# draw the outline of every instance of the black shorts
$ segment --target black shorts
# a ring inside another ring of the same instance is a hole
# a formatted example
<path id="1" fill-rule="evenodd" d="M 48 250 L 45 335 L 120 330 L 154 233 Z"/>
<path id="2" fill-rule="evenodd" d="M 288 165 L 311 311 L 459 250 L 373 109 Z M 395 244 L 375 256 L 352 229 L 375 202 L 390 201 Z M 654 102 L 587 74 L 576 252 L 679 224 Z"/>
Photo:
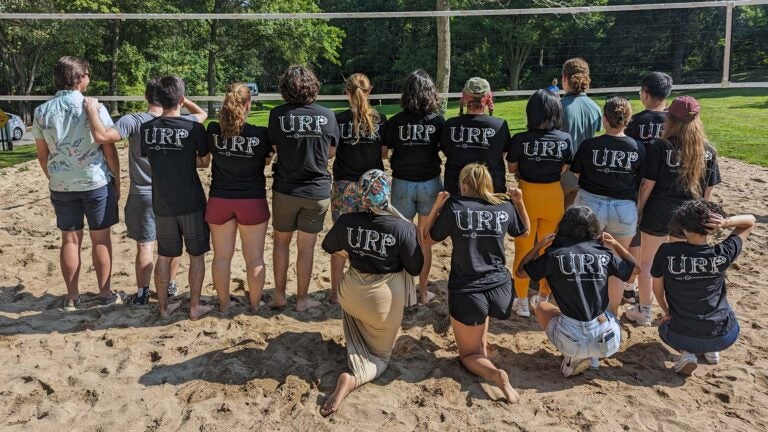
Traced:
<path id="1" fill-rule="evenodd" d="M 182 253 L 182 246 L 186 246 L 187 253 L 192 256 L 199 256 L 210 250 L 209 233 L 209 229 L 204 219 L 204 209 L 197 212 L 179 216 L 174 216 L 168 217 L 155 215 L 155 219 L 157 235 L 158 255 L 166 257 L 179 257 Z"/>
<path id="2" fill-rule="evenodd" d="M 638 229 L 635 235 L 632 239 L 630 243 L 630 247 L 640 247 L 641 245 L 641 233 L 640 229 Z"/>
<path id="3" fill-rule="evenodd" d="M 647 234 L 659 237 L 664 237 L 670 234 L 669 223 L 674 213 L 683 202 L 682 201 L 661 199 L 653 199 L 648 201 L 644 209 L 642 219 L 640 225 L 640 230 Z"/>
<path id="4" fill-rule="evenodd" d="M 513 294 L 514 290 L 512 280 L 494 288 L 483 291 L 464 293 L 459 293 L 449 292 L 449 313 L 452 318 L 468 326 L 483 325 L 488 316 L 499 319 L 508 319 L 512 311 Z"/>
<path id="5" fill-rule="evenodd" d="M 93 231 L 107 229 L 119 222 L 117 197 L 113 184 L 110 183 L 94 190 L 78 192 L 65 192 L 51 191 L 50 198 L 56 214 L 57 226 L 61 231 L 78 231 L 84 229 L 84 216 L 87 221 L 89 229 Z"/>

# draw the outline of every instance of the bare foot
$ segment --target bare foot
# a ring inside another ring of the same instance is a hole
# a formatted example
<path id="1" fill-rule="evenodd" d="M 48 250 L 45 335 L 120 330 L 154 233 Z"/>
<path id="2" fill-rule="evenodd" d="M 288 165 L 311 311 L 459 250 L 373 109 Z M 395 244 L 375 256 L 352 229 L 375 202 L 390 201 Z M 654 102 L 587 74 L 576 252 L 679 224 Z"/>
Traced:
<path id="1" fill-rule="evenodd" d="M 337 290 L 332 290 L 328 298 L 329 303 L 336 305 L 340 304 L 339 303 Z"/>
<path id="2" fill-rule="evenodd" d="M 287 300 L 286 300 L 284 295 L 276 294 L 275 294 L 272 300 L 269 304 L 270 309 L 282 309 L 286 307 L 287 305 Z"/>
<path id="3" fill-rule="evenodd" d="M 309 309 L 318 307 L 322 304 L 321 303 L 316 301 L 309 298 L 305 298 L 301 300 L 297 300 L 296 309 L 299 312 L 303 312 Z"/>
<path id="4" fill-rule="evenodd" d="M 160 312 L 161 319 L 162 318 L 167 318 L 174 312 L 179 309 L 180 305 L 180 303 L 176 302 L 175 303 L 171 303 L 167 305 L 167 306 L 164 311 L 161 307 Z"/>
<path id="5" fill-rule="evenodd" d="M 507 399 L 507 403 L 512 404 L 518 403 L 520 399 L 519 395 L 516 391 L 511 385 L 509 381 L 508 374 L 503 370 L 499 369 L 497 377 L 494 382 L 502 391 Z"/>
<path id="6" fill-rule="evenodd" d="M 334 391 L 325 401 L 319 413 L 324 417 L 326 417 L 336 412 L 340 406 L 341 403 L 351 391 L 355 389 L 356 383 L 356 379 L 350 374 L 345 372 L 340 375 L 337 380 L 337 385 Z"/>
<path id="7" fill-rule="evenodd" d="M 190 320 L 196 320 L 213 311 L 214 307 L 210 305 L 199 305 L 196 307 L 191 307 L 189 315 Z"/>

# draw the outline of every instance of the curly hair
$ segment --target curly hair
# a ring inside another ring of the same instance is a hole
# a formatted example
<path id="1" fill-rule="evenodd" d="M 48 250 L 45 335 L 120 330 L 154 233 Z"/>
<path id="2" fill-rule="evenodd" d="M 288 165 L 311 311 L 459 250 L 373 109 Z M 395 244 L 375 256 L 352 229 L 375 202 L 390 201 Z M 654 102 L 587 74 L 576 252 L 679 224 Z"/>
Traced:
<path id="1" fill-rule="evenodd" d="M 632 115 L 632 108 L 628 99 L 620 96 L 615 96 L 606 100 L 603 111 L 605 118 L 610 126 L 614 128 L 623 128 L 627 126 L 631 119 Z"/>
<path id="2" fill-rule="evenodd" d="M 589 208 L 585 206 L 574 205 L 566 210 L 559 224 L 556 232 L 558 237 L 563 236 L 575 239 L 581 241 L 588 241 L 597 239 L 601 232 L 598 220 L 596 214 Z"/>
<path id="3" fill-rule="evenodd" d="M 583 58 L 573 58 L 566 61 L 563 65 L 562 71 L 563 79 L 567 81 L 571 90 L 577 93 L 583 93 L 588 89 L 591 83 L 589 64 Z"/>
<path id="4" fill-rule="evenodd" d="M 279 78 L 278 88 L 284 100 L 288 103 L 306 105 L 314 103 L 319 92 L 320 84 L 314 73 L 309 69 L 302 66 L 294 65 L 288 68 Z"/>
<path id="5" fill-rule="evenodd" d="M 420 69 L 413 72 L 407 77 L 400 101 L 401 108 L 406 111 L 421 115 L 426 115 L 438 112 L 440 108 L 440 97 L 434 83 L 429 75 L 423 70 Z"/>
<path id="6" fill-rule="evenodd" d="M 711 214 L 717 214 L 724 217 L 728 216 L 719 204 L 701 199 L 685 201 L 673 214 L 672 218 L 669 224 L 670 232 L 682 234 L 685 231 L 700 234 L 708 234 L 708 229 L 706 225 L 708 222 Z"/>

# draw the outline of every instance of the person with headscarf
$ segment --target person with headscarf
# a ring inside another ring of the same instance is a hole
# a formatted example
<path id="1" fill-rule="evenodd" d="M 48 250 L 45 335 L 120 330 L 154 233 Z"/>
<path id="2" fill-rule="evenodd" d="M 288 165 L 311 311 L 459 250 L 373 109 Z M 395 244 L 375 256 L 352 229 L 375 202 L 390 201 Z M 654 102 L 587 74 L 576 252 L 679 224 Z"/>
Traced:
<path id="1" fill-rule="evenodd" d="M 382 170 L 374 169 L 364 173 L 358 181 L 361 211 L 341 215 L 323 241 L 322 248 L 328 253 L 349 259 L 350 267 L 343 276 L 337 297 L 342 310 L 344 333 L 347 345 L 347 356 L 350 372 L 344 372 L 338 377 L 336 389 L 327 399 L 320 410 L 325 417 L 337 411 L 342 401 L 352 390 L 379 377 L 387 368 L 402 320 L 404 307 L 416 304 L 417 298 L 414 277 L 421 272 L 424 261 L 415 224 L 406 219 L 391 204 L 391 180 Z"/>
<path id="2" fill-rule="evenodd" d="M 473 77 L 466 82 L 462 94 L 459 115 L 447 120 L 443 128 L 440 142 L 441 150 L 446 158 L 444 177 L 444 189 L 452 195 L 459 194 L 459 174 L 464 167 L 471 163 L 480 163 L 486 165 L 492 177 L 494 193 L 506 193 L 506 166 L 504 158 L 509 149 L 511 138 L 507 121 L 493 116 L 494 106 L 490 85 L 487 80 L 479 77 Z M 468 112 L 464 113 L 465 106 Z"/>

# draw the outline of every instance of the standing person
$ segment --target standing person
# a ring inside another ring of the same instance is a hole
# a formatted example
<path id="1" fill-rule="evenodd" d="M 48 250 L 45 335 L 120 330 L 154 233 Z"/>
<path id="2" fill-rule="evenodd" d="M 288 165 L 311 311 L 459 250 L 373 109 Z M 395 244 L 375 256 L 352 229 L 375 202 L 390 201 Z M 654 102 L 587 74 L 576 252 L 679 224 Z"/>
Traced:
<path id="1" fill-rule="evenodd" d="M 418 228 L 423 232 L 426 228 L 426 218 L 429 214 L 437 195 L 442 189 L 440 176 L 442 163 L 439 154 L 439 146 L 441 133 L 445 120 L 439 113 L 440 99 L 433 81 L 427 73 L 422 70 L 411 72 L 406 81 L 400 103 L 402 111 L 389 119 L 384 129 L 382 155 L 384 159 L 392 152 L 390 163 L 393 178 L 392 193 L 392 205 L 410 221 L 418 214 Z M 426 305 L 435 295 L 426 290 L 432 261 L 431 245 L 423 243 L 424 263 L 423 270 L 419 277 L 419 302 Z"/>
<path id="2" fill-rule="evenodd" d="M 563 113 L 563 130 L 568 133 L 572 138 L 575 152 L 584 140 L 594 137 L 596 132 L 601 130 L 602 124 L 602 118 L 599 107 L 592 101 L 586 93 L 591 83 L 589 64 L 583 58 L 574 58 L 566 61 L 562 69 L 562 82 L 565 95 L 562 99 Z M 565 195 L 565 207 L 572 205 L 578 191 L 578 180 L 571 171 L 565 171 L 562 176 L 561 182 Z"/>
<path id="3" fill-rule="evenodd" d="M 372 108 L 368 100 L 372 87 L 369 79 L 365 74 L 357 73 L 347 78 L 345 85 L 345 93 L 349 100 L 350 109 L 335 115 L 339 128 L 340 138 L 336 151 L 333 166 L 333 181 L 331 197 L 331 209 L 332 219 L 334 224 L 342 214 L 359 211 L 360 198 L 357 192 L 357 182 L 362 174 L 371 169 L 383 170 L 381 129 L 387 117 Z M 331 303 L 337 303 L 337 293 L 346 261 L 342 255 L 331 254 Z"/>
<path id="4" fill-rule="evenodd" d="M 266 198 L 266 180 L 264 171 L 272 152 L 265 127 L 258 127 L 245 123 L 251 108 L 251 92 L 244 83 L 234 83 L 228 87 L 219 115 L 219 121 L 208 124 L 208 149 L 212 156 L 212 180 L 204 218 L 210 228 L 214 252 L 212 267 L 213 284 L 218 294 L 220 311 L 226 313 L 230 305 L 230 271 L 238 231 L 241 239 L 242 250 L 245 262 L 251 311 L 256 311 L 260 305 L 265 278 L 264 247 L 268 221 L 270 214 Z"/>
<path id="5" fill-rule="evenodd" d="M 494 366 L 488 357 L 486 346 L 489 318 L 506 319 L 511 315 L 513 284 L 510 274 L 506 267 L 504 240 L 505 234 L 515 237 L 528 234 L 529 224 L 520 189 L 510 189 L 509 196 L 494 193 L 491 175 L 485 166 L 474 163 L 463 168 L 460 174 L 460 197 L 450 197 L 449 192 L 440 192 L 428 218 L 429 236 L 434 241 L 441 241 L 450 236 L 453 244 L 450 275 L 448 283 L 449 301 L 449 313 L 458 348 L 461 363 L 471 372 L 492 382 L 501 388 L 509 403 L 519 402 L 519 396 L 509 382 L 507 372 Z"/>
<path id="6" fill-rule="evenodd" d="M 617 309 L 621 300 L 621 289 L 609 289 L 609 279 L 614 276 L 626 281 L 635 274 L 636 262 L 629 252 L 609 234 L 601 231 L 597 215 L 588 208 L 577 204 L 568 209 L 558 226 L 557 234 L 544 237 L 522 260 L 516 271 L 516 275 L 530 277 L 536 280 L 546 278 L 549 282 L 558 306 L 543 302 L 537 305 L 535 311 L 536 319 L 551 341 L 564 356 L 560 371 L 565 378 L 580 374 L 590 366 L 591 358 L 597 367 L 597 359 L 611 356 L 619 349 L 621 334 L 620 325 L 616 318 Z M 544 254 L 538 254 L 549 245 Z"/>
<path id="7" fill-rule="evenodd" d="M 638 196 L 637 212 L 640 219 L 641 243 L 640 260 L 641 271 L 638 278 L 639 304 L 627 310 L 626 315 L 628 319 L 646 327 L 652 325 L 652 303 L 653 299 L 651 269 L 654 257 L 660 246 L 668 241 L 669 237 L 682 238 L 684 233 L 669 231 L 669 222 L 676 209 L 686 201 L 698 198 L 710 199 L 714 186 L 721 182 L 720 173 L 715 150 L 708 143 L 700 117 L 700 106 L 697 100 L 689 96 L 682 96 L 677 98 L 670 104 L 661 139 L 657 140 L 648 149 L 643 169 L 643 178 Z"/>
<path id="8" fill-rule="evenodd" d="M 148 304 L 150 296 L 150 285 L 154 264 L 154 249 L 156 237 L 155 217 L 152 204 L 152 177 L 149 161 L 141 153 L 141 137 L 139 133 L 142 124 L 162 115 L 163 109 L 156 97 L 157 79 L 152 79 L 147 82 L 145 95 L 148 105 L 147 112 L 123 115 L 111 128 L 101 122 L 98 112 L 100 106 L 96 98 L 85 98 L 85 104 L 92 135 L 97 143 L 106 144 L 128 139 L 129 147 L 129 193 L 124 210 L 128 237 L 136 241 L 135 269 L 137 286 L 137 293 L 127 299 L 127 304 L 144 305 Z M 185 118 L 202 123 L 207 119 L 207 113 L 193 102 L 185 98 L 184 106 L 190 113 Z M 175 297 L 178 291 L 175 280 L 180 258 L 176 257 L 171 261 L 170 282 L 168 288 L 168 297 Z"/>
<path id="9" fill-rule="evenodd" d="M 526 107 L 527 123 L 527 131 L 513 135 L 507 158 L 509 171 L 517 176 L 519 185 L 530 221 L 532 235 L 515 238 L 515 249 L 514 268 L 518 267 L 523 257 L 533 248 L 536 238 L 541 239 L 554 232 L 564 213 L 564 199 L 562 187 L 560 183 L 561 174 L 569 168 L 573 155 L 571 136 L 560 130 L 562 126 L 562 108 L 559 98 L 551 92 L 540 89 L 530 97 Z M 513 309 L 518 316 L 530 317 L 528 293 L 530 279 L 514 276 L 514 284 L 516 297 L 513 303 Z M 534 309 L 539 301 L 547 301 L 551 290 L 545 281 L 541 281 L 538 293 L 533 299 Z"/>
<path id="10" fill-rule="evenodd" d="M 423 262 L 423 255 L 420 249 L 416 227 L 391 206 L 391 181 L 383 171 L 375 169 L 362 174 L 357 185 L 360 197 L 359 212 L 349 212 L 340 216 L 322 243 L 323 249 L 330 254 L 342 256 L 350 261 L 350 269 L 344 274 L 339 293 L 339 302 L 342 308 L 344 334 L 346 339 L 348 364 L 352 373 L 344 372 L 339 376 L 335 391 L 326 400 L 321 410 L 323 417 L 335 412 L 349 392 L 379 377 L 387 368 L 402 321 L 404 309 L 409 299 L 415 302 L 416 291 L 414 277 L 420 273 Z"/>
<path id="11" fill-rule="evenodd" d="M 550 85 L 547 87 L 547 91 L 557 94 L 560 92 L 560 88 L 558 86 L 558 80 L 557 78 L 553 78 Z"/>
<path id="12" fill-rule="evenodd" d="M 274 168 L 273 197 L 272 203 L 274 236 L 273 262 L 276 293 L 270 305 L 274 310 L 287 306 L 286 292 L 290 245 L 294 232 L 298 230 L 297 239 L 297 291 L 296 310 L 301 312 L 320 305 L 309 297 L 308 293 L 313 265 L 313 256 L 317 235 L 323 228 L 324 219 L 330 204 L 331 176 L 328 170 L 328 160 L 333 157 L 339 140 L 339 129 L 332 111 L 315 103 L 321 85 L 312 71 L 300 66 L 290 66 L 279 80 L 279 90 L 286 103 L 272 109 L 269 116 L 268 131 L 269 140 L 277 154 L 277 162 Z"/>
<path id="13" fill-rule="evenodd" d="M 625 132 L 627 136 L 636 139 L 647 150 L 654 140 L 661 138 L 664 123 L 667 117 L 666 106 L 666 100 L 672 89 L 673 80 L 668 74 L 661 72 L 651 72 L 643 77 L 639 94 L 644 110 L 638 113 L 634 114 Z M 637 303 L 636 283 L 625 284 L 623 299 L 628 303 L 633 304 Z M 633 256 L 639 259 L 641 240 L 641 234 L 638 229 L 628 249 Z M 636 185 L 639 190 L 641 177 Z"/>
<path id="14" fill-rule="evenodd" d="M 98 285 L 100 301 L 105 305 L 123 302 L 121 297 L 111 289 L 112 248 L 110 227 L 119 222 L 117 203 L 119 198 L 120 174 L 117 151 L 113 142 L 100 145 L 93 140 L 89 130 L 87 116 L 83 106 L 85 92 L 90 82 L 89 62 L 76 57 L 66 56 L 59 59 L 53 70 L 54 83 L 57 90 L 55 98 L 35 108 L 33 127 L 38 162 L 49 181 L 50 198 L 56 215 L 57 226 L 61 232 L 62 244 L 60 252 L 60 264 L 67 291 L 64 307 L 64 311 L 75 311 L 79 304 L 79 279 L 81 264 L 80 253 L 84 227 L 83 218 L 87 218 L 92 247 L 92 258 Z M 105 108 L 101 107 L 97 113 L 103 123 L 111 126 L 112 122 Z"/>
<path id="15" fill-rule="evenodd" d="M 600 230 L 610 234 L 624 249 L 628 249 L 637 229 L 637 184 L 642 175 L 640 171 L 645 157 L 644 145 L 625 135 L 624 131 L 632 115 L 631 104 L 625 97 L 612 97 L 605 102 L 603 113 L 603 123 L 606 131 L 604 135 L 583 141 L 576 154 L 570 169 L 578 178 L 580 187 L 574 204 L 588 207 L 596 213 Z M 623 293 L 624 283 L 617 278 L 612 278 L 608 281 L 612 291 L 620 289 Z"/>
<path id="16" fill-rule="evenodd" d="M 721 351 L 731 346 L 737 340 L 740 330 L 736 316 L 727 299 L 725 272 L 741 253 L 743 246 L 756 222 L 754 215 L 740 215 L 728 217 L 719 205 L 700 199 L 686 202 L 676 210 L 670 225 L 685 236 L 685 241 L 662 244 L 654 258 L 651 272 L 653 277 L 653 290 L 665 315 L 659 327 L 659 334 L 662 340 L 681 354 L 673 369 L 684 375 L 691 375 L 697 366 L 696 354 L 703 354 L 706 361 L 711 364 L 719 363 Z M 707 237 L 717 229 L 733 228 L 728 237 L 718 244 L 710 245 Z"/>
<path id="17" fill-rule="evenodd" d="M 159 80 L 156 92 L 157 100 L 163 108 L 162 115 L 141 125 L 141 155 L 147 157 L 152 171 L 152 200 L 155 217 L 158 249 L 158 258 L 154 270 L 155 286 L 159 302 L 160 317 L 167 317 L 180 307 L 179 303 L 168 303 L 168 286 L 170 282 L 171 263 L 174 257 L 180 257 L 184 246 L 190 259 L 188 278 L 190 290 L 190 319 L 195 320 L 210 312 L 213 306 L 199 304 L 205 272 L 204 253 L 210 250 L 209 230 L 204 218 L 206 199 L 196 168 L 207 167 L 210 161 L 204 127 L 200 123 L 181 116 L 181 108 L 185 103 L 185 86 L 183 80 L 175 76 L 168 76 Z"/>
<path id="18" fill-rule="evenodd" d="M 462 92 L 459 116 L 447 120 L 443 128 L 441 138 L 441 150 L 446 158 L 444 178 L 444 189 L 452 195 L 459 194 L 459 174 L 463 167 L 471 163 L 481 163 L 486 165 L 492 177 L 495 193 L 504 193 L 506 189 L 506 169 L 504 161 L 510 142 L 510 134 L 507 121 L 493 117 L 493 98 L 488 80 L 474 76 L 467 81 Z M 463 113 L 465 105 L 467 109 L 467 114 Z"/>

